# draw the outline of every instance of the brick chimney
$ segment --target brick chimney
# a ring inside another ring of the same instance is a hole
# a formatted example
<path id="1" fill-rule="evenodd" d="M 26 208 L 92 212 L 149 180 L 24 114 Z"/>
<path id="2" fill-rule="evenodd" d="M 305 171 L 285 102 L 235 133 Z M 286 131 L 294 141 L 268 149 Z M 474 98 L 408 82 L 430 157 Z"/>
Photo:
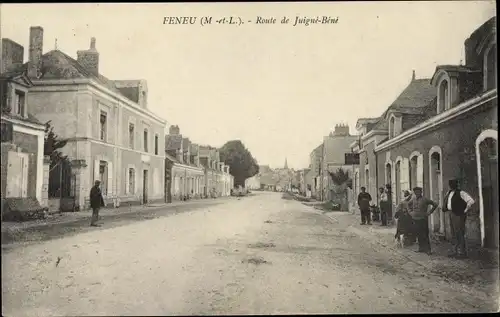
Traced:
<path id="1" fill-rule="evenodd" d="M 7 38 L 2 38 L 2 63 L 0 66 L 0 73 L 7 72 L 23 64 L 24 56 L 24 47 L 21 45 Z"/>
<path id="2" fill-rule="evenodd" d="M 77 51 L 77 60 L 79 64 L 83 66 L 83 67 L 97 77 L 99 73 L 99 54 L 96 48 L 96 39 L 92 36 L 90 44 L 90 48 L 87 50 L 81 50 Z"/>
<path id="3" fill-rule="evenodd" d="M 333 136 L 349 136 L 349 126 L 347 125 L 341 124 L 337 124 L 334 131 Z"/>
<path id="4" fill-rule="evenodd" d="M 28 72 L 28 76 L 34 78 L 38 78 L 41 70 L 41 66 L 43 50 L 43 28 L 39 26 L 30 27 L 29 46 L 29 51 Z"/>
<path id="5" fill-rule="evenodd" d="M 180 131 L 179 126 L 175 125 L 171 125 L 169 129 L 169 134 L 172 135 L 179 135 L 180 133 Z"/>

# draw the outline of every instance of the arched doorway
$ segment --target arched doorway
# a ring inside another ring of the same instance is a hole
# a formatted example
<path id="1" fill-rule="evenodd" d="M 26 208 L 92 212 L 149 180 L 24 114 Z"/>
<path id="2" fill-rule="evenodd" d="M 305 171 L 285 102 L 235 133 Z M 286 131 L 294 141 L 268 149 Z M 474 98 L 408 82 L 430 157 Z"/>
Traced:
<path id="1" fill-rule="evenodd" d="M 498 180 L 498 155 L 497 132 L 493 130 L 488 130 L 481 133 L 476 142 L 476 154 L 478 157 L 478 182 L 480 193 L 480 207 L 481 229 L 482 243 L 484 247 L 491 248 L 498 248 L 500 243 L 498 228 L 499 223 Z"/>
<path id="2" fill-rule="evenodd" d="M 441 208 L 443 198 L 443 189 L 442 166 L 442 155 L 440 147 L 434 147 L 430 150 L 429 161 L 429 172 L 430 194 L 430 198 L 434 201 L 438 203 Z M 440 208 L 438 212 L 434 213 L 431 217 L 431 227 L 434 232 L 439 232 L 443 234 L 445 233 L 445 219 L 444 214 Z"/>
<path id="3" fill-rule="evenodd" d="M 383 185 L 391 185 L 392 183 L 391 166 L 390 162 L 389 164 L 388 162 L 385 167 L 385 184 Z"/>
<path id="4" fill-rule="evenodd" d="M 395 197 L 396 204 L 399 204 L 401 200 L 401 162 L 399 159 L 396 163 L 395 168 L 395 187 L 393 191 L 394 199 Z"/>
<path id="5" fill-rule="evenodd" d="M 416 156 L 414 156 L 410 158 L 410 171 L 409 175 L 410 177 L 410 181 L 409 188 L 412 189 L 417 186 L 418 186 L 417 182 L 418 162 L 418 157 Z"/>

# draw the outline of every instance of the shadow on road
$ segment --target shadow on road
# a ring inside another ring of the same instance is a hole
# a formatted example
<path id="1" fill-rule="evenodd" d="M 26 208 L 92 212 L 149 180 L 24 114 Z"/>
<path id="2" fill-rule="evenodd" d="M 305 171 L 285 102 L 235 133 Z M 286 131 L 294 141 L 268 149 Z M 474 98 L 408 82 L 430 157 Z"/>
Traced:
<path id="1" fill-rule="evenodd" d="M 149 210 L 145 209 L 138 212 L 131 212 L 102 216 L 100 220 L 102 227 L 90 227 L 90 217 L 80 219 L 70 222 L 50 224 L 43 226 L 28 228 L 19 231 L 11 230 L 2 232 L 2 252 L 7 252 L 19 243 L 36 243 L 70 236 L 91 231 L 108 229 L 128 225 L 140 221 L 150 220 L 158 218 L 172 216 L 181 213 L 193 211 L 209 206 L 214 206 L 224 203 L 222 202 L 212 202 L 208 205 L 202 201 L 198 204 L 180 205 L 174 207 L 166 206 L 165 208 Z"/>

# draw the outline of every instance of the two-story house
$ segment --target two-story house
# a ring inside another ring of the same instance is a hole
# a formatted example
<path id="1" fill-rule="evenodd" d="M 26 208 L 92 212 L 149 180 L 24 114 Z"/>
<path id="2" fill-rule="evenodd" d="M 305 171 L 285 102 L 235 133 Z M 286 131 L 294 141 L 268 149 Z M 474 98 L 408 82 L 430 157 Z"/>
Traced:
<path id="1" fill-rule="evenodd" d="M 322 174 L 321 176 L 322 169 L 323 149 L 324 145 L 322 143 L 314 149 L 310 154 L 310 165 L 311 169 L 310 171 L 311 175 L 310 175 L 313 180 L 311 191 L 311 196 L 320 199 L 321 197 L 321 180 Z"/>
<path id="2" fill-rule="evenodd" d="M 101 189 L 107 205 L 117 206 L 121 204 L 145 203 L 164 199 L 163 179 L 164 171 L 164 144 L 159 137 L 164 135 L 165 121 L 148 109 L 148 90 L 145 80 L 111 80 L 99 73 L 100 62 L 95 38 L 91 38 L 90 49 L 78 51 L 76 59 L 56 49 L 43 54 L 43 27 L 31 27 L 29 42 L 30 50 L 28 63 L 22 66 L 34 85 L 29 89 L 28 102 L 31 111 L 42 122 L 51 121 L 55 132 L 69 143 L 60 150 L 72 160 L 73 188 L 75 209 L 85 208 L 88 204 L 88 197 L 90 189 L 96 180 L 101 180 Z"/>
<path id="3" fill-rule="evenodd" d="M 338 171 L 338 169 L 342 169 L 350 175 L 352 175 L 353 169 L 353 165 L 345 165 L 345 154 L 351 152 L 350 146 L 353 141 L 357 140 L 358 136 L 352 135 L 350 133 L 348 125 L 341 124 L 337 124 L 331 133 L 323 138 L 323 155 L 321 165 L 322 173 L 321 171 L 322 178 L 321 182 L 322 188 L 322 200 L 329 200 L 334 199 L 334 185 L 330 173 L 334 173 Z"/>
<path id="4" fill-rule="evenodd" d="M 0 93 L 1 115 L 1 185 L 2 213 L 5 209 L 4 205 L 5 199 L 12 198 L 29 200 L 34 199 L 43 206 L 47 206 L 48 176 L 48 161 L 44 159 L 44 149 L 45 127 L 33 114 L 28 101 L 29 91 L 33 84 L 25 72 L 16 70 L 23 64 L 24 48 L 20 44 L 8 39 L 2 39 L 2 63 L 0 67 Z"/>

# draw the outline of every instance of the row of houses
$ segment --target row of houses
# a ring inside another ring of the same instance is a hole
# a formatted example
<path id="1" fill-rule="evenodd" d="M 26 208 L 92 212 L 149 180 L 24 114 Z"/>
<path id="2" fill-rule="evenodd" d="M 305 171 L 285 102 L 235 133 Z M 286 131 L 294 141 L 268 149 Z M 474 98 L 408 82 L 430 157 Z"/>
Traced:
<path id="1" fill-rule="evenodd" d="M 431 78 L 417 78 L 414 71 L 409 84 L 378 118 L 359 118 L 356 127 L 360 138 L 351 143 L 351 150 L 359 154 L 359 165 L 354 168 L 353 187 L 355 195 L 359 193 L 360 187 L 364 186 L 378 204 L 377 188 L 388 184 L 392 187 L 394 208 L 402 200 L 402 191 L 418 186 L 423 188 L 424 195 L 439 203 L 441 208 L 448 186 L 448 179 L 460 179 L 461 188 L 473 196 L 477 201 L 467 219 L 467 237 L 470 243 L 490 247 L 499 247 L 498 229 L 499 219 L 498 199 L 497 86 L 496 17 L 486 22 L 473 32 L 465 42 L 465 65 L 439 65 Z M 434 234 L 452 238 L 449 218 L 439 209 L 430 217 L 429 228 Z"/>
<path id="2" fill-rule="evenodd" d="M 464 42 L 465 63 L 458 65 L 439 65 L 431 78 L 416 78 L 415 70 L 408 85 L 379 117 L 358 119 L 356 126 L 358 135 L 350 136 L 348 127 L 339 126 L 317 147 L 311 152 L 309 168 L 300 171 L 300 191 L 319 200 L 331 200 L 334 196 L 327 194 L 332 189 L 328 172 L 338 167 L 350 172 L 352 187 L 348 194 L 350 208 L 357 210 L 356 197 L 364 186 L 374 199 L 373 203 L 379 205 L 378 188 L 390 185 L 392 192 L 393 211 L 401 201 L 403 191 L 417 186 L 422 187 L 425 195 L 442 205 L 450 179 L 459 179 L 462 189 L 468 192 L 476 201 L 467 219 L 466 230 L 469 243 L 493 248 L 499 246 L 498 171 L 498 133 L 496 16 L 475 30 Z M 431 233 L 452 239 L 450 220 L 440 208 L 428 219 Z M 359 154 L 359 165 L 345 165 L 345 153 Z"/>
<path id="3" fill-rule="evenodd" d="M 91 39 L 89 49 L 76 51 L 76 59 L 57 49 L 44 53 L 43 27 L 30 27 L 28 61 L 24 63 L 24 47 L 10 39 L 2 38 L 2 59 L 0 72 L 2 141 L 1 190 L 3 200 L 14 197 L 34 199 L 53 210 L 79 210 L 88 206 L 88 193 L 95 180 L 100 180 L 105 202 L 108 206 L 162 202 L 185 198 L 185 196 L 200 197 L 229 195 L 233 180 L 228 167 L 221 163 L 216 148 L 191 144 L 188 139 L 182 138 L 182 146 L 178 149 L 174 145 L 170 134 L 165 135 L 166 121 L 151 111 L 148 105 L 148 89 L 146 80 L 110 80 L 99 72 L 100 61 L 95 38 Z M 45 143 L 47 121 L 58 138 L 67 142 L 59 151 L 67 158 L 44 157 L 45 148 L 54 145 Z"/>

